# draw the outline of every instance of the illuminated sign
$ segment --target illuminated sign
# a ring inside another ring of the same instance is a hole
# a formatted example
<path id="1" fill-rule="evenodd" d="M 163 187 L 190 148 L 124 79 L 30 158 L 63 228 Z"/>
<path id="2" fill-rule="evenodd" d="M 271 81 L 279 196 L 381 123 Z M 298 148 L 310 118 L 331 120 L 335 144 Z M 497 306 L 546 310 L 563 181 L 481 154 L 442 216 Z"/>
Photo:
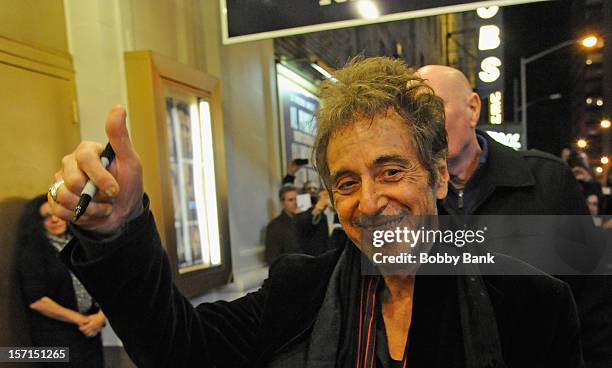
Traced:
<path id="1" fill-rule="evenodd" d="M 500 30 L 498 26 L 494 25 L 486 25 L 480 27 L 479 32 L 479 47 L 478 45 L 479 50 L 491 50 L 495 49 L 499 46 L 501 42 L 500 37 Z"/>
<path id="2" fill-rule="evenodd" d="M 489 19 L 493 17 L 497 14 L 499 10 L 499 6 L 491 6 L 489 7 L 483 7 L 477 8 L 477 14 L 480 18 L 485 19 Z"/>
<path id="3" fill-rule="evenodd" d="M 478 8 L 479 17 L 486 20 L 498 16 L 499 9 L 496 4 L 511 5 L 545 0 L 421 0 L 417 1 L 399 0 L 220 0 L 223 43 L 228 44 L 314 32 L 370 24 L 475 10 Z"/>
<path id="4" fill-rule="evenodd" d="M 477 15 L 478 39 L 477 62 L 480 68 L 477 74 L 477 90 L 483 101 L 483 105 L 487 111 L 486 118 L 488 124 L 499 125 L 503 123 L 503 92 L 504 85 L 502 69 L 503 65 L 502 59 L 503 55 L 502 42 L 502 10 L 497 6 L 491 6 L 489 7 L 481 7 L 476 10 Z"/>
<path id="5" fill-rule="evenodd" d="M 491 124 L 497 125 L 502 124 L 503 120 L 502 114 L 503 106 L 502 94 L 499 90 L 495 92 L 490 94 L 489 99 L 489 119 Z"/>
<path id="6" fill-rule="evenodd" d="M 514 149 L 518 151 L 521 147 L 521 135 L 518 133 L 508 133 L 493 131 L 486 131 L 486 133 L 498 142 Z"/>
<path id="7" fill-rule="evenodd" d="M 501 73 L 500 68 L 502 64 L 501 60 L 496 57 L 492 56 L 484 59 L 481 63 L 481 70 L 478 75 L 480 80 L 487 83 L 491 83 L 499 79 Z"/>
<path id="8" fill-rule="evenodd" d="M 317 124 L 315 117 L 315 113 L 318 107 L 318 97 L 314 94 L 316 87 L 296 73 L 281 64 L 277 64 L 277 82 L 281 124 L 280 128 L 282 140 L 281 140 L 283 155 L 286 164 L 294 159 L 312 157 L 312 152 Z M 318 175 L 313 166 L 309 165 L 297 171 L 295 184 L 300 185 L 309 180 L 318 181 Z"/>

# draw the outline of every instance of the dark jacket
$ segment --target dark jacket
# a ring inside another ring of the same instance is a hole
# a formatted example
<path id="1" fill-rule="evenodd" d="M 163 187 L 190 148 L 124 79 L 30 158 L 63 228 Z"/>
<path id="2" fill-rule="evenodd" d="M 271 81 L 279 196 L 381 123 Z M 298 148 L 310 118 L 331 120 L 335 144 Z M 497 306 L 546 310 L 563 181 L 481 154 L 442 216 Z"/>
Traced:
<path id="1" fill-rule="evenodd" d="M 516 151 L 497 142 L 486 134 L 478 133 L 488 141 L 488 159 L 475 181 L 478 188 L 478 193 L 469 214 L 482 215 L 588 215 L 589 213 L 577 182 L 568 166 L 560 159 L 552 155 L 537 150 L 521 151 Z M 446 201 L 440 210 L 440 214 L 464 213 L 457 208 L 450 206 L 450 201 Z M 454 194 L 449 190 L 449 196 Z"/>
<path id="2" fill-rule="evenodd" d="M 291 253 L 295 253 L 299 251 L 299 243 L 294 224 L 291 217 L 283 210 L 280 215 L 273 219 L 266 227 L 265 248 L 265 262 L 269 265 L 281 255 Z"/>
<path id="3" fill-rule="evenodd" d="M 66 308 L 77 311 L 77 303 L 71 276 L 69 270 L 58 257 L 58 252 L 47 240 L 37 244 L 20 244 L 17 260 L 17 269 L 24 303 L 26 307 L 45 296 Z M 47 332 L 74 332 L 77 336 L 81 334 L 76 325 L 47 317 L 27 307 L 28 312 L 33 330 Z M 88 314 L 96 313 L 98 309 L 94 302 Z"/>
<path id="4" fill-rule="evenodd" d="M 314 256 L 317 256 L 322 254 L 329 250 L 328 245 L 329 237 L 327 217 L 325 213 L 323 213 L 315 220 L 312 214 L 314 207 L 295 215 L 293 219 L 295 229 L 302 253 Z"/>
<path id="5" fill-rule="evenodd" d="M 128 224 L 119 238 L 105 242 L 94 240 L 82 233 L 63 250 L 62 256 L 100 303 L 131 358 L 141 367 L 251 367 L 300 368 L 312 327 L 325 296 L 329 280 L 341 250 L 331 251 L 319 257 L 292 255 L 282 257 L 271 266 L 269 277 L 260 289 L 232 302 L 205 303 L 195 307 L 173 286 L 169 261 L 161 246 L 152 215 L 148 211 Z M 572 296 L 567 285 L 546 275 L 528 276 L 484 276 L 498 323 L 504 358 L 508 367 L 582 367 L 578 335 L 578 324 Z M 422 358 L 410 367 L 439 367 L 440 346 L 425 344 L 414 352 L 414 359 Z M 421 336 L 431 329 L 427 324 L 421 324 L 421 330 L 409 332 L 415 336 Z M 503 262 L 514 266 L 517 262 L 507 258 Z M 414 315 L 414 320 L 419 322 L 420 316 Z M 415 300 L 415 311 L 420 302 Z"/>
<path id="6" fill-rule="evenodd" d="M 488 159 L 475 178 L 465 185 L 477 185 L 476 197 L 470 201 L 474 204 L 467 213 L 453 205 L 456 201 L 446 200 L 439 207 L 439 213 L 457 216 L 472 215 L 589 215 L 581 190 L 570 169 L 561 159 L 546 153 L 534 150 L 526 151 L 515 151 L 495 141 L 486 134 L 479 132 L 488 142 Z M 582 339 L 587 367 L 612 367 L 612 287 L 608 276 L 559 276 L 560 278 L 569 283 L 576 298 L 582 326 Z M 573 241 L 574 249 L 577 253 L 575 259 L 586 257 L 587 261 L 592 260 L 596 261 L 600 250 L 600 244 L 591 237 L 590 230 L 584 230 L 592 225 L 587 216 L 569 218 L 565 231 Z M 521 240 L 517 233 L 508 238 L 510 246 L 517 248 L 520 244 Z M 529 234 L 525 234 L 526 245 L 541 244 L 533 241 Z M 510 250 L 504 253 L 522 258 Z M 454 195 L 450 189 L 448 195 Z M 582 224 L 575 223 L 582 220 Z"/>

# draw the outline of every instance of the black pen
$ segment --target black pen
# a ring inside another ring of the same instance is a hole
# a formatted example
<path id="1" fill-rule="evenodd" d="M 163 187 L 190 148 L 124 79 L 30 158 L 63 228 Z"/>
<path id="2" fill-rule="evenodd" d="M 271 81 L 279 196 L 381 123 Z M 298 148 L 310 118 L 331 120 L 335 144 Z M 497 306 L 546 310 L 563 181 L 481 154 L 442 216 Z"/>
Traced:
<path id="1" fill-rule="evenodd" d="M 79 201 L 74 211 L 72 222 L 76 222 L 85 212 L 91 200 L 95 195 L 97 191 L 97 188 L 91 179 L 87 181 L 87 182 L 81 193 Z M 107 168 L 115 158 L 115 154 L 112 147 L 108 142 L 100 156 L 101 163 L 104 168 Z"/>

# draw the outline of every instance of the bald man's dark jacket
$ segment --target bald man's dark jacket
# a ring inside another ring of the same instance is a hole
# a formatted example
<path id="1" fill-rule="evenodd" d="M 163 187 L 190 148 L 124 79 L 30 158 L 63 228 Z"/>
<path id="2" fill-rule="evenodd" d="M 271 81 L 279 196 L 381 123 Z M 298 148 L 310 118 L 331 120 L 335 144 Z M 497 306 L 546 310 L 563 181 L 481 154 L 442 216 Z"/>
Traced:
<path id="1" fill-rule="evenodd" d="M 588 209 L 582 196 L 580 187 L 568 166 L 560 159 L 547 153 L 535 150 L 523 151 L 516 151 L 499 143 L 486 134 L 478 131 L 478 135 L 486 139 L 488 146 L 488 159 L 476 181 L 478 188 L 478 196 L 468 214 L 477 215 L 589 215 Z M 456 206 L 450 207 L 448 201 L 439 209 L 441 214 L 464 214 Z"/>
<path id="2" fill-rule="evenodd" d="M 439 214 L 453 216 L 464 222 L 472 221 L 472 225 L 486 220 L 486 216 L 513 215 L 508 222 L 516 221 L 522 215 L 530 215 L 529 219 L 535 219 L 541 215 L 573 215 L 566 218 L 568 222 L 565 230 L 571 239 L 567 243 L 575 253 L 574 258 L 584 272 L 596 267 L 601 255 L 601 243 L 591 235 L 592 224 L 589 220 L 589 212 L 579 186 L 568 166 L 560 159 L 552 155 L 535 150 L 523 151 L 516 151 L 497 142 L 483 132 L 478 131 L 479 135 L 488 141 L 488 157 L 474 181 L 470 180 L 466 185 L 478 185 L 476 198 L 471 199 L 472 207 L 466 210 L 457 208 L 457 201 L 445 201 L 438 204 Z M 570 284 L 576 298 L 582 326 L 582 337 L 587 367 L 612 367 L 612 287 L 609 276 L 557 276 Z M 495 248 L 494 250 L 520 258 L 519 254 L 513 254 L 513 248 L 518 249 L 521 244 L 536 247 L 540 246 L 540 240 L 527 233 L 522 235 L 515 233 L 508 237 L 504 250 Z M 449 196 L 454 194 L 449 189 Z"/>

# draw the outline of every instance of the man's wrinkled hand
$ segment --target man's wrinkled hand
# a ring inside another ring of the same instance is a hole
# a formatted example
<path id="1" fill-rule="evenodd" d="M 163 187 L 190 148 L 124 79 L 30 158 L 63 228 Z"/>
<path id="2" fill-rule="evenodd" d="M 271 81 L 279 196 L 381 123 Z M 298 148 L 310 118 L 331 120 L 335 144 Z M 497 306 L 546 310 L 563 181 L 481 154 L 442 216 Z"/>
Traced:
<path id="1" fill-rule="evenodd" d="M 90 178 L 99 190 L 90 203 L 85 214 L 75 223 L 81 228 L 103 234 L 113 234 L 118 232 L 125 223 L 142 213 L 143 177 L 141 161 L 132 146 L 126 124 L 126 113 L 124 108 L 118 105 L 112 109 L 107 118 L 106 125 L 106 134 L 115 153 L 115 158 L 107 170 L 103 167 L 99 158 L 104 146 L 100 143 L 85 141 L 80 143 L 74 152 L 69 154 L 62 159 L 61 169 L 55 174 L 55 181 L 64 180 L 64 184 L 57 191 L 57 202 L 48 195 L 53 214 L 67 221 L 71 220 L 75 208 L 79 200 L 81 191 Z"/>

